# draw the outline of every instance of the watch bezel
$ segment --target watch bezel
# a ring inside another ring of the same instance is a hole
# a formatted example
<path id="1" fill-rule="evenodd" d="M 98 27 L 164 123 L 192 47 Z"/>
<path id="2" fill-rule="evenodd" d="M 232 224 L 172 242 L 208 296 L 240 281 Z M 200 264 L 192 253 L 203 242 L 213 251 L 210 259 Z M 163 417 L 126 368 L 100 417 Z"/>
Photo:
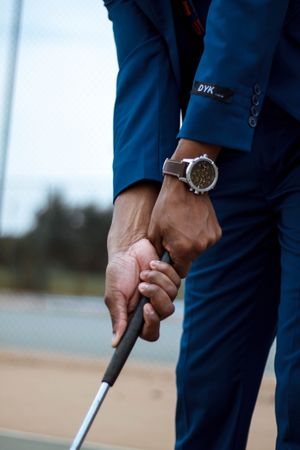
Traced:
<path id="1" fill-rule="evenodd" d="M 184 162 L 188 162 L 189 163 L 186 171 L 186 181 L 190 187 L 192 191 L 196 193 L 200 193 L 202 194 L 211 190 L 214 188 L 217 182 L 218 178 L 218 169 L 216 165 L 212 159 L 211 159 L 206 155 L 202 155 L 198 157 L 191 160 L 192 159 L 183 159 Z M 205 161 L 209 163 L 213 168 L 214 172 L 214 179 L 212 183 L 208 186 L 205 188 L 200 188 L 195 185 L 192 180 L 191 176 L 194 166 L 200 162 Z"/>

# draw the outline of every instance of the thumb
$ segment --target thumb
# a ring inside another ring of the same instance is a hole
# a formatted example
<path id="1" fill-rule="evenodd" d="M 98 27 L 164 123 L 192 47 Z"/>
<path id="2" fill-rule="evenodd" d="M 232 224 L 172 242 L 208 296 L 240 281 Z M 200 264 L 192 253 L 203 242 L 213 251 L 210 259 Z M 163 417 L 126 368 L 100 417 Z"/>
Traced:
<path id="1" fill-rule="evenodd" d="M 112 347 L 117 347 L 127 327 L 128 322 L 127 303 L 123 296 L 120 294 L 112 296 L 113 298 L 108 295 L 105 298 L 105 302 L 109 310 L 111 316 L 113 337 L 112 335 Z"/>

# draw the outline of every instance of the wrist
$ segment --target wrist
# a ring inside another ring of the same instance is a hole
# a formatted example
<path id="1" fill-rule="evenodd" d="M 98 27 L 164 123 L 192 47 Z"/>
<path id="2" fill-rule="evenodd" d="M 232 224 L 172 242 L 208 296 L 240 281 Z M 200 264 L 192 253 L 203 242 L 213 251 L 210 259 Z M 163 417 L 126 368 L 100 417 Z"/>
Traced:
<path id="1" fill-rule="evenodd" d="M 205 154 L 215 162 L 221 150 L 220 146 L 187 139 L 181 139 L 178 143 L 177 147 L 171 158 L 177 160 L 181 160 L 185 158 L 195 158 L 201 155 Z"/>
<path id="2" fill-rule="evenodd" d="M 152 211 L 160 190 L 160 185 L 150 181 L 143 181 L 130 187 L 121 193 L 117 198 L 115 202 L 113 216 L 107 242 L 109 259 L 114 253 L 125 251 L 132 245 L 138 241 L 147 237 L 147 233 Z"/>
<path id="3" fill-rule="evenodd" d="M 163 171 L 164 175 L 170 175 L 185 183 L 191 191 L 198 195 L 206 193 L 214 188 L 218 179 L 218 169 L 214 161 L 219 153 L 219 148 L 205 145 L 184 142 L 178 146 L 172 158 L 170 159 L 166 159 L 163 166 Z"/>

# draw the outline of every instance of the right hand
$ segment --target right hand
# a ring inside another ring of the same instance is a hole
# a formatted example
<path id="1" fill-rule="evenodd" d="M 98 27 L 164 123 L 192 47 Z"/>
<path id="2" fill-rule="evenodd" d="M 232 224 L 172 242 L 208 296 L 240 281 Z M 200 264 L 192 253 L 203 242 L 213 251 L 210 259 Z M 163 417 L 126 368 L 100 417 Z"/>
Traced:
<path id="1" fill-rule="evenodd" d="M 144 306 L 144 325 L 141 333 L 141 337 L 149 341 L 154 341 L 158 339 L 159 335 L 160 321 L 172 314 L 174 311 L 174 306 L 172 302 L 176 296 L 180 285 L 180 278 L 172 267 L 168 264 L 158 261 L 158 257 L 154 248 L 150 242 L 144 238 L 133 244 L 125 251 L 115 253 L 108 264 L 106 274 L 106 284 L 105 301 L 110 311 L 112 321 L 113 333 L 112 347 L 117 346 L 128 325 L 128 320 L 136 307 L 141 294 L 149 298 L 150 302 Z"/>
<path id="2" fill-rule="evenodd" d="M 160 192 L 153 209 L 148 231 L 148 237 L 159 253 L 165 248 L 169 253 L 176 271 L 183 279 L 186 276 L 193 261 L 210 246 L 215 244 L 221 237 L 222 233 L 213 205 L 208 194 L 200 195 L 197 196 L 190 192 L 187 185 L 171 175 L 165 175 L 163 183 Z M 210 158 L 215 159 L 220 151 L 220 147 L 212 145 L 184 139 L 181 139 L 176 150 L 172 157 L 174 160 L 181 160 L 185 158 L 193 158 L 201 154 L 207 154 Z"/>

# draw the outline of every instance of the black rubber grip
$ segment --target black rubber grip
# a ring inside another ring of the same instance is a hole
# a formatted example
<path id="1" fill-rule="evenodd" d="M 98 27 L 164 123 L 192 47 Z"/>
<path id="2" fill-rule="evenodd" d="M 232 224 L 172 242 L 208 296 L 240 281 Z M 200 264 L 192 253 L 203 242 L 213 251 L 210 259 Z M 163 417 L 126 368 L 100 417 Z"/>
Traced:
<path id="1" fill-rule="evenodd" d="M 142 297 L 137 306 L 127 328 L 119 344 L 115 351 L 107 368 L 103 377 L 102 381 L 107 383 L 111 386 L 113 385 L 121 371 L 137 339 L 140 334 L 144 321 L 143 316 L 143 308 L 145 304 L 149 302 L 149 301 L 146 297 Z M 166 262 L 170 264 L 171 260 L 169 254 L 165 251 L 160 261 Z"/>

